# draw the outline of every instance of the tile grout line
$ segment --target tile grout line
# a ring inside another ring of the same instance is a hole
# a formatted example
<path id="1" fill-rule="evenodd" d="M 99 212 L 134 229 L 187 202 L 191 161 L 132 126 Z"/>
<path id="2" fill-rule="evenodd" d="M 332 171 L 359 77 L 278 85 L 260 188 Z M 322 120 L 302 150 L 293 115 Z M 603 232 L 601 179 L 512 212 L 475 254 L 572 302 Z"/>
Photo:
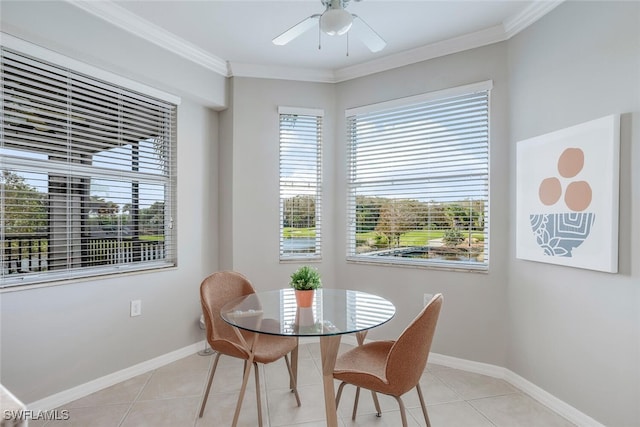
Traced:
<path id="1" fill-rule="evenodd" d="M 424 372 L 431 374 L 432 380 L 437 382 L 451 392 L 451 394 L 445 393 L 439 397 L 448 398 L 433 404 L 425 402 L 429 410 L 438 406 L 456 402 L 465 403 L 478 417 L 478 421 L 484 420 L 488 426 L 494 427 L 500 425 L 500 419 L 490 415 L 494 412 L 484 413 L 483 411 L 484 406 L 477 407 L 481 401 L 485 400 L 511 396 L 523 396 L 531 399 L 543 409 L 551 415 L 556 415 L 568 422 L 568 420 L 550 408 L 517 387 L 510 389 L 486 389 L 471 376 L 469 384 L 459 382 L 462 381 L 454 376 L 442 378 L 437 374 L 441 373 L 439 368 L 431 369 L 427 366 Z M 106 403 L 98 405 L 99 407 L 118 405 L 128 406 L 119 420 L 116 420 L 117 416 L 112 417 L 115 426 L 122 427 L 127 424 L 128 417 L 138 414 L 138 412 L 133 412 L 133 408 L 136 404 L 144 402 L 141 398 L 154 379 L 158 380 L 159 369 L 157 368 L 149 372 L 148 378 L 142 382 L 140 387 L 133 397 L 121 400 L 122 403 Z M 200 405 L 202 401 L 213 361 L 213 357 L 210 357 L 208 361 L 199 360 L 197 370 L 203 370 L 206 361 L 209 369 L 203 374 L 205 376 L 204 381 L 200 382 L 200 388 L 192 387 L 193 392 L 186 396 L 180 396 L 166 397 L 150 400 L 167 400 L 179 398 L 182 399 L 199 397 L 193 418 L 193 425 L 188 422 L 188 412 L 185 413 L 184 425 L 189 425 L 198 426 Z M 265 427 L 272 427 L 272 417 L 278 417 L 278 411 L 272 413 L 270 405 L 276 403 L 271 397 L 278 396 L 280 392 L 270 396 L 270 381 L 267 376 L 267 365 L 263 364 L 260 367 L 260 373 L 263 379 L 261 382 L 261 395 L 263 390 L 265 394 L 261 399 L 261 403 L 264 402 L 263 409 L 263 419 Z M 309 357 L 299 357 L 300 360 L 310 361 L 316 372 L 321 374 L 320 359 L 317 358 L 317 352 L 312 350 L 311 348 L 305 347 L 301 353 Z M 408 417 L 410 424 L 422 425 L 420 420 L 424 420 L 419 406 L 407 407 Z M 466 387 L 474 384 L 480 391 L 489 392 L 485 395 L 482 395 L 465 397 L 461 394 L 463 390 L 467 394 L 474 394 Z M 340 426 L 350 425 L 350 415 L 344 414 L 339 411 L 337 413 Z M 282 389 L 278 385 L 281 379 L 280 375 L 274 375 L 271 381 L 274 381 L 274 386 L 278 387 L 277 390 Z M 49 420 L 42 424 L 42 427 L 47 427 L 54 424 Z M 310 421 L 298 423 L 300 427 Z M 390 410 L 390 411 L 398 415 L 398 410 Z M 449 401 L 448 397 L 456 398 L 458 399 Z M 450 385 L 446 378 L 453 380 Z M 280 363 L 276 363 L 280 369 Z M 446 368 L 447 371 L 454 368 Z M 78 408 L 85 408 L 82 405 Z M 453 387 L 458 384 L 458 388 Z M 89 405 L 89 407 L 94 407 L 94 405 Z M 358 418 L 365 415 L 361 414 Z M 300 374 L 297 379 L 300 380 Z M 299 426 L 297 424 L 291 426 Z M 299 381 L 297 386 L 300 386 Z M 457 391 L 459 388 L 461 392 Z"/>
<path id="2" fill-rule="evenodd" d="M 474 400 L 484 399 L 485 398 L 480 398 L 478 399 L 474 399 L 466 400 L 465 401 L 472 409 L 482 417 L 488 421 L 491 425 L 496 426 L 498 425 L 492 421 L 490 418 L 477 408 L 471 403 Z M 506 393 L 502 396 L 507 395 Z M 512 394 L 514 393 L 510 393 L 508 394 Z M 496 396 L 492 396 L 490 397 L 494 397 Z"/>
<path id="3" fill-rule="evenodd" d="M 477 409 L 471 402 L 475 400 L 490 398 L 509 395 L 516 394 L 520 392 L 516 387 L 513 392 L 507 393 L 500 393 L 496 395 L 492 395 L 480 397 L 472 399 L 465 398 L 462 394 L 457 391 L 451 384 L 444 379 L 437 375 L 437 370 L 429 372 L 439 381 L 452 391 L 456 395 L 460 397 L 461 401 L 466 403 L 471 409 L 483 418 L 493 426 L 497 425 L 487 416 L 482 412 Z"/>
<path id="4" fill-rule="evenodd" d="M 196 411 L 194 415 L 193 426 L 196 427 L 198 422 L 200 409 L 203 403 L 204 396 L 211 372 L 212 367 L 213 363 L 214 357 L 218 353 L 214 350 L 212 350 L 211 353 L 204 355 L 197 354 L 202 357 L 209 357 L 209 360 L 207 372 L 205 376 L 205 380 L 202 387 L 199 397 L 198 405 L 196 407 Z"/>
<path id="5" fill-rule="evenodd" d="M 154 369 L 149 376 L 134 398 L 130 403 L 129 407 L 122 417 L 118 425 L 118 427 L 122 427 L 122 426 L 129 414 L 130 414 L 133 407 L 139 398 L 142 394 L 144 390 L 147 386 L 152 377 L 156 374 L 157 369 Z"/>

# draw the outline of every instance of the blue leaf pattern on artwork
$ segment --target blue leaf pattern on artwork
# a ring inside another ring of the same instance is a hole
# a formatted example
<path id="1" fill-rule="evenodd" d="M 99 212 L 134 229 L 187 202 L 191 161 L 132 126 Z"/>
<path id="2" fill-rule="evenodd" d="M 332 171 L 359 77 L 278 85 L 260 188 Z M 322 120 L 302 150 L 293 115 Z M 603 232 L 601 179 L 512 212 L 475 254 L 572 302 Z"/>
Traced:
<path id="1" fill-rule="evenodd" d="M 581 245 L 591 232 L 591 228 L 595 220 L 595 214 L 591 213 L 559 213 L 557 214 L 534 214 L 530 215 L 530 223 L 537 243 L 543 250 L 545 255 L 551 256 L 568 257 L 572 257 L 572 250 Z"/>

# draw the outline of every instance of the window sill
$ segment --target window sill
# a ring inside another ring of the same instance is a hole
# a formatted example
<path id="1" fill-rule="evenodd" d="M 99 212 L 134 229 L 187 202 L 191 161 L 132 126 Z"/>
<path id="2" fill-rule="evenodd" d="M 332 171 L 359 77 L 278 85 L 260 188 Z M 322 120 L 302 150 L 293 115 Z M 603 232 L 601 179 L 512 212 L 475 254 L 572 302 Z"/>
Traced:
<path id="1" fill-rule="evenodd" d="M 318 263 L 322 262 L 322 257 L 320 256 L 304 256 L 300 255 L 302 256 L 294 256 L 282 258 L 279 259 L 279 263 L 284 264 L 296 263 L 305 262 L 314 263 Z"/>
<path id="2" fill-rule="evenodd" d="M 374 265 L 378 266 L 433 270 L 447 271 L 467 273 L 480 273 L 489 274 L 489 265 L 471 265 L 469 264 L 459 265 L 449 262 L 436 262 L 422 263 L 418 262 L 410 263 L 406 261 L 402 262 L 387 258 L 377 259 L 353 256 L 348 256 L 346 259 L 347 263 L 352 264 Z"/>
<path id="3" fill-rule="evenodd" d="M 0 290 L 0 294 L 12 292 L 24 291 L 48 287 L 67 285 L 86 282 L 90 282 L 99 280 L 118 279 L 135 275 L 170 271 L 179 268 L 174 264 L 167 264 L 165 265 L 156 265 L 129 271 L 117 272 L 112 271 L 101 274 L 96 274 L 91 276 L 63 277 L 52 279 L 48 281 L 42 281 L 38 282 L 32 281 L 22 284 L 17 281 L 1 285 Z"/>

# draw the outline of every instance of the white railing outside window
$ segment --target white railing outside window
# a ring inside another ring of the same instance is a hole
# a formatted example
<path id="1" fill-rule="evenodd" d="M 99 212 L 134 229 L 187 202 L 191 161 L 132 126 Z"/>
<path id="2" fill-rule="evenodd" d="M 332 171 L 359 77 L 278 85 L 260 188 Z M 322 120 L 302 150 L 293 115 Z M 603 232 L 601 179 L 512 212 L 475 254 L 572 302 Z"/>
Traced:
<path id="1" fill-rule="evenodd" d="M 63 66 L 3 46 L 1 53 L 0 189 L 1 223 L 0 288 L 172 266 L 176 263 L 175 228 L 176 104 L 98 79 Z"/>

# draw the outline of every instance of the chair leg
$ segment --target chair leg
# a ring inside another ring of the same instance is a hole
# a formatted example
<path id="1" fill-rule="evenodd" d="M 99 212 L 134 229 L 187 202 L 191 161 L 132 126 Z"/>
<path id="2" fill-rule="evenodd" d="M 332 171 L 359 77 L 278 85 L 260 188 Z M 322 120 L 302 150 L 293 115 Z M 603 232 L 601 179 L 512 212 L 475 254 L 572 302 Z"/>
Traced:
<path id="1" fill-rule="evenodd" d="M 372 398 L 373 399 L 376 410 L 377 411 L 376 414 L 377 417 L 381 417 L 382 415 L 381 409 L 377 395 L 377 394 L 375 391 L 371 390 Z"/>
<path id="2" fill-rule="evenodd" d="M 259 427 L 262 427 L 262 421 L 261 398 L 260 384 L 259 375 L 259 369 L 258 365 L 255 361 L 253 364 L 255 369 L 255 373 L 256 393 L 257 405 L 258 419 L 258 423 Z"/>
<path id="3" fill-rule="evenodd" d="M 290 387 L 292 391 L 297 385 L 298 362 L 298 351 L 299 349 L 297 344 L 296 346 L 291 352 L 291 369 L 292 375 L 290 378 Z M 298 339 L 296 336 L 296 340 Z"/>
<path id="4" fill-rule="evenodd" d="M 208 383 L 203 399 L 199 416 L 201 419 L 203 416 L 204 410 L 212 384 L 214 376 L 221 353 L 217 353 L 213 364 L 210 368 L 210 374 Z"/>
<path id="5" fill-rule="evenodd" d="M 338 408 L 341 397 L 342 392 L 344 387 L 346 384 L 346 382 L 341 382 L 341 384 L 339 386 L 336 397 L 336 409 Z"/>
<path id="6" fill-rule="evenodd" d="M 431 426 L 427 411 L 423 396 L 419 382 L 416 386 L 423 414 L 425 419 L 426 425 L 426 427 L 431 427 Z"/>
<path id="7" fill-rule="evenodd" d="M 352 415 L 352 420 L 354 420 L 355 421 L 357 413 L 357 409 L 359 400 L 360 391 L 360 387 L 357 387 L 354 401 L 354 405 Z"/>
<path id="8" fill-rule="evenodd" d="M 242 385 L 240 391 L 238 398 L 234 415 L 232 423 L 232 427 L 236 427 L 238 421 L 243 399 L 250 374 L 250 370 L 251 366 L 249 365 L 247 359 L 244 362 L 244 369 Z"/>
<path id="9" fill-rule="evenodd" d="M 284 358 L 289 373 L 290 379 L 290 384 L 291 390 L 294 394 L 296 399 L 297 405 L 297 406 L 301 406 L 301 403 L 299 395 L 297 388 L 297 380 L 296 375 L 292 369 L 292 367 L 290 363 L 287 355 L 285 355 Z"/>
<path id="10" fill-rule="evenodd" d="M 395 398 L 398 402 L 400 408 L 400 412 L 402 421 L 402 425 L 403 427 L 407 427 L 406 411 L 405 408 L 404 404 L 400 396 L 394 396 Z"/>

